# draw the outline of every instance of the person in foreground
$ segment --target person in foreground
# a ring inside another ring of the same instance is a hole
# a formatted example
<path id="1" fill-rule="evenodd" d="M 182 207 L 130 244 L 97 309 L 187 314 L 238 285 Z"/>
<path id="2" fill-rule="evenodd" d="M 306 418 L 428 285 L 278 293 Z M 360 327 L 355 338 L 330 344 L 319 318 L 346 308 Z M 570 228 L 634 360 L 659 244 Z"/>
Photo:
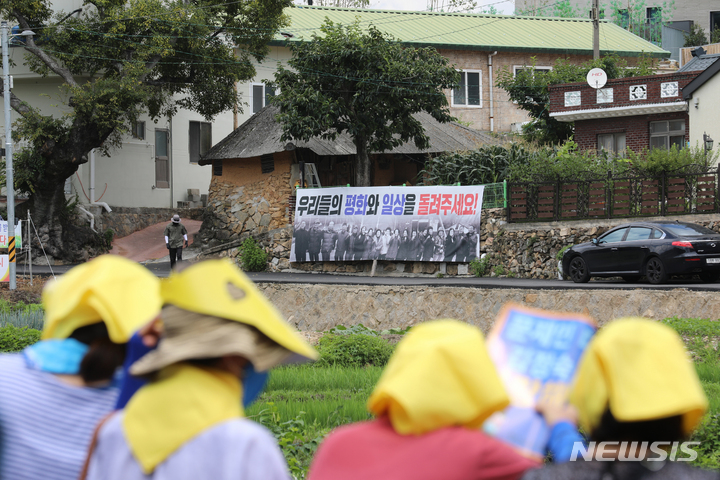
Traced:
<path id="1" fill-rule="evenodd" d="M 577 408 L 580 424 L 584 431 L 589 432 L 591 441 L 585 451 L 589 460 L 601 451 L 605 461 L 585 460 L 579 452 L 574 460 L 528 472 L 522 480 L 623 480 L 648 479 L 699 480 L 720 479 L 720 473 L 696 469 L 681 461 L 666 461 L 669 455 L 659 454 L 666 449 L 668 454 L 677 449 L 673 444 L 687 439 L 707 409 L 708 403 L 695 370 L 678 335 L 669 327 L 646 319 L 628 318 L 615 321 L 601 330 L 591 341 L 580 363 L 575 383 L 569 401 Z M 601 450 L 597 448 L 600 442 L 615 442 Z M 690 458 L 685 452 L 680 451 L 676 458 Z M 661 445 L 652 446 L 652 442 L 666 442 Z M 619 461 L 632 456 L 634 461 Z"/>
<path id="2" fill-rule="evenodd" d="M 338 428 L 321 444 L 309 472 L 309 480 L 402 479 L 414 480 L 433 479 L 453 480 L 494 479 L 517 479 L 528 469 L 540 466 L 537 462 L 521 456 L 509 446 L 483 433 L 479 428 L 491 414 L 505 408 L 510 401 L 486 350 L 482 332 L 475 327 L 453 320 L 440 320 L 422 324 L 413 328 L 399 344 L 368 401 L 368 407 L 377 419 Z"/>
<path id="3" fill-rule="evenodd" d="M 149 377 L 150 381 L 133 395 L 125 408 L 108 418 L 100 427 L 90 452 L 86 478 L 93 480 L 126 480 L 241 479 L 285 480 L 290 479 L 284 459 L 271 433 L 261 426 L 243 417 L 243 409 L 260 393 L 270 368 L 287 361 L 318 358 L 316 351 L 292 330 L 269 301 L 265 299 L 250 280 L 228 261 L 211 260 L 198 263 L 171 275 L 162 285 L 163 308 L 162 315 L 163 330 L 157 347 L 133 364 L 130 370 L 131 374 Z"/>
<path id="4" fill-rule="evenodd" d="M 115 375 L 125 356 L 125 344 L 135 330 L 158 315 L 161 305 L 158 279 L 142 266 L 117 256 L 106 255 L 74 268 L 46 286 L 42 296 L 45 312 L 45 321 L 41 341 L 19 353 L 0 355 L 0 476 L 3 480 L 28 479 L 76 479 L 80 474 L 96 423 L 113 410 L 119 392 Z"/>

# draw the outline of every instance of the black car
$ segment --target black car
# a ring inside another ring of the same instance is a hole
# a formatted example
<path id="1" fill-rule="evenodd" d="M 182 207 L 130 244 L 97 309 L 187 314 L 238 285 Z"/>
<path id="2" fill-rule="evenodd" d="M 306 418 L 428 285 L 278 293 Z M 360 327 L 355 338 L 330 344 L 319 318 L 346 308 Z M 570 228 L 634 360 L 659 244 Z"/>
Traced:
<path id="1" fill-rule="evenodd" d="M 697 274 L 703 281 L 714 282 L 720 278 L 720 235 L 709 229 L 699 225 L 680 222 L 659 221 L 629 223 L 616 227 L 590 242 L 576 245 L 565 251 L 562 260 L 563 273 L 577 283 L 588 282 L 591 277 L 621 277 L 628 282 L 637 281 L 645 275 L 650 283 L 657 284 L 665 282 L 670 275 L 686 275 Z"/>

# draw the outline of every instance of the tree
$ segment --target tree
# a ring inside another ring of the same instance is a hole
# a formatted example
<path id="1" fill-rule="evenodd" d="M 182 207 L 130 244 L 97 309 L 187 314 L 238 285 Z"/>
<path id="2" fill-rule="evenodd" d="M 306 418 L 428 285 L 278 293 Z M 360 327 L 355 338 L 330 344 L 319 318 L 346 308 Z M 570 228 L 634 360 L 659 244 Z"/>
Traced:
<path id="1" fill-rule="evenodd" d="M 705 45 L 709 42 L 704 31 L 700 26 L 696 24 L 692 24 L 690 28 L 690 33 L 684 34 L 684 47 L 693 47 Z"/>
<path id="2" fill-rule="evenodd" d="M 624 60 L 615 55 L 608 55 L 596 60 L 588 61 L 581 65 L 574 65 L 563 59 L 558 59 L 555 63 L 552 70 L 542 73 L 535 70 L 534 57 L 532 66 L 512 72 L 506 67 L 499 71 L 497 85 L 508 93 L 511 100 L 518 104 L 518 107 L 528 112 L 533 121 L 524 127 L 524 132 L 528 138 L 543 144 L 552 144 L 561 143 L 571 137 L 573 133 L 573 123 L 560 122 L 549 116 L 549 85 L 584 81 L 589 70 L 593 68 L 602 68 L 610 79 L 652 74 L 652 59 L 645 58 L 635 67 L 628 67 Z"/>
<path id="3" fill-rule="evenodd" d="M 357 152 L 355 162 L 355 186 L 371 186 L 370 151 L 384 151 L 412 140 L 418 148 L 427 148 L 429 141 L 420 122 L 411 115 L 424 110 L 441 123 L 451 121 L 447 99 L 442 90 L 458 85 L 459 75 L 434 48 L 407 48 L 371 25 L 366 32 L 362 32 L 357 22 L 348 26 L 336 25 L 327 19 L 321 28 L 321 35 L 315 34 L 309 42 L 290 42 L 292 57 L 288 62 L 292 70 L 279 66 L 275 78 L 280 94 L 272 101 L 281 108 L 277 118 L 283 126 L 283 140 L 295 139 L 305 141 L 315 136 L 332 140 L 345 131 L 352 136 Z"/>
<path id="4" fill-rule="evenodd" d="M 255 73 L 251 58 L 262 59 L 268 50 L 267 43 L 284 21 L 283 9 L 290 4 L 289 0 L 222 2 L 218 0 L 87 0 L 80 14 L 52 10 L 52 0 L 3 0 L 0 4 L 1 16 L 16 20 L 21 30 L 32 29 L 36 35 L 25 40 L 25 62 L 34 73 L 60 79 L 60 96 L 64 99 L 63 114 L 53 117 L 12 94 L 11 106 L 21 116 L 15 123 L 14 138 L 25 142 L 26 146 L 17 152 L 15 159 L 15 189 L 29 194 L 28 206 L 47 241 L 45 248 L 52 256 L 74 260 L 83 258 L 82 245 L 77 245 L 77 238 L 89 239 L 88 234 L 72 224 L 64 213 L 65 198 L 63 188 L 65 180 L 76 172 L 80 164 L 86 163 L 91 149 L 98 149 L 106 155 L 120 145 L 122 134 L 126 133 L 142 112 L 146 112 L 154 119 L 175 114 L 180 109 L 192 109 L 209 120 L 221 112 L 238 106 L 235 82 L 251 79 Z M 236 57 L 235 45 L 243 45 Z"/>

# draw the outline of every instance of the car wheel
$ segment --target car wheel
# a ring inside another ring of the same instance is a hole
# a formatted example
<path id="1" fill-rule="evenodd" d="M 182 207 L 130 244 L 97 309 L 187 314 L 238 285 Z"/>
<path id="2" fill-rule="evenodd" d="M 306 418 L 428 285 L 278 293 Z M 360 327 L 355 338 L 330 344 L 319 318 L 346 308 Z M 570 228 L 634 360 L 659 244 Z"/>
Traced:
<path id="1" fill-rule="evenodd" d="M 720 280 L 720 273 L 714 272 L 703 272 L 699 274 L 700 279 L 704 282 L 711 283 L 716 282 L 719 278 Z"/>
<path id="2" fill-rule="evenodd" d="M 576 283 L 585 283 L 589 281 L 590 277 L 588 269 L 585 261 L 581 256 L 576 256 L 570 261 L 568 274 L 572 280 Z"/>
<path id="3" fill-rule="evenodd" d="M 646 267 L 646 276 L 649 282 L 653 284 L 659 284 L 664 283 L 667 279 L 667 273 L 665 268 L 661 260 L 657 257 L 653 257 L 648 260 Z"/>
<path id="4" fill-rule="evenodd" d="M 630 283 L 636 283 L 640 281 L 641 276 L 633 275 L 629 275 L 631 276 L 622 276 L 622 278 L 625 282 Z"/>

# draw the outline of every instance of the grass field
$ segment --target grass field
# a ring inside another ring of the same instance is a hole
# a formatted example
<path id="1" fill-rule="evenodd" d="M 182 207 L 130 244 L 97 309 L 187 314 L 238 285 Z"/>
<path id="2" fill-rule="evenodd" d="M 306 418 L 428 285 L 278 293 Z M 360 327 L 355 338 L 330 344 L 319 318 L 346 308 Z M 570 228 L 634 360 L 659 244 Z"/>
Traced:
<path id="1" fill-rule="evenodd" d="M 311 424 L 315 423 L 324 427 L 333 427 L 339 424 L 370 419 L 365 406 L 370 394 L 381 373 L 381 367 L 343 367 L 335 366 L 323 367 L 301 366 L 291 366 L 276 369 L 272 371 L 268 384 L 259 399 L 247 411 L 247 416 L 256 416 L 270 405 L 274 406 L 282 419 L 292 419 L 304 412 L 304 421 Z"/>

